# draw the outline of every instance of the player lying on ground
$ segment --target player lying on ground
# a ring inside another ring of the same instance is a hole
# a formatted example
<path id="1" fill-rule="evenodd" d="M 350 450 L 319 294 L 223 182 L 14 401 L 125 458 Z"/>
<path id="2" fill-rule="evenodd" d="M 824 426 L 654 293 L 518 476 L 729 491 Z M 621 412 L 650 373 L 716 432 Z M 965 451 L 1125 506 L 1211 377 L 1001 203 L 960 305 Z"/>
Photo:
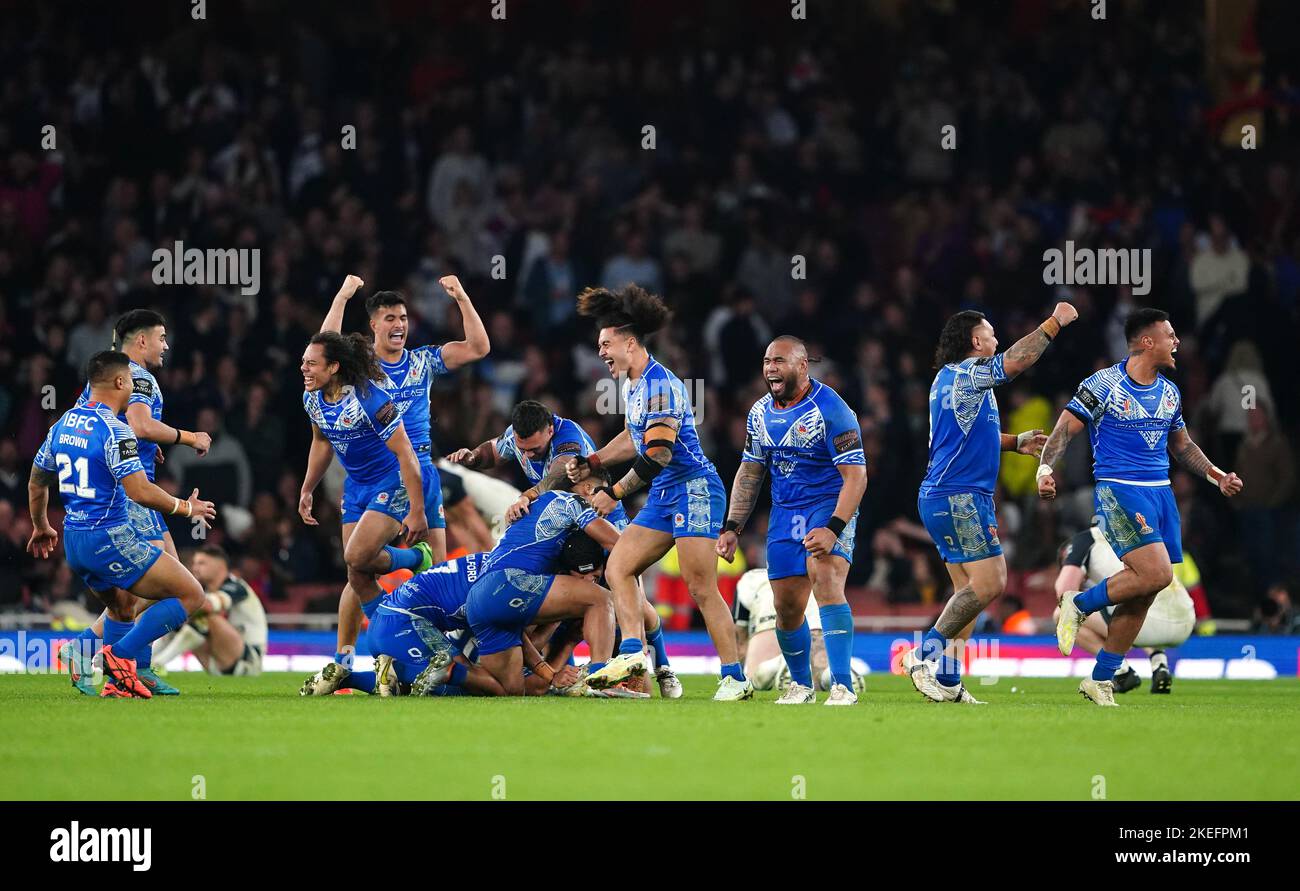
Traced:
<path id="1" fill-rule="evenodd" d="M 482 443 L 474 449 L 460 449 L 448 459 L 470 469 L 494 468 L 502 460 L 517 464 L 532 484 L 506 511 L 506 521 L 512 523 L 529 510 L 531 503 L 545 490 L 568 487 L 566 471 L 568 459 L 572 457 L 587 458 L 596 452 L 595 444 L 578 423 L 554 414 L 540 402 L 525 399 L 512 410 L 511 424 L 500 436 Z M 639 589 L 646 642 L 654 649 L 656 678 L 662 697 L 673 699 L 682 697 L 682 687 L 670 665 L 659 615 L 645 597 L 640 577 L 635 581 Z M 622 534 L 628 526 L 629 518 L 621 503 L 615 505 L 605 518 Z"/>
<path id="2" fill-rule="evenodd" d="M 343 335 L 329 332 L 314 334 L 302 358 L 303 405 L 311 421 L 313 438 L 299 504 L 299 514 L 307 525 L 318 525 L 312 514 L 313 495 L 335 452 L 346 473 L 342 503 L 342 539 L 349 586 L 363 604 L 382 594 L 375 577 L 403 567 L 419 573 L 433 565 L 432 551 L 423 538 L 427 525 L 420 466 L 395 403 L 380 383 L 386 378 L 369 343 L 361 334 Z M 345 599 L 340 597 L 338 648 L 334 660 L 306 682 L 299 693 L 332 692 L 350 671 L 359 621 L 353 622 Z M 403 549 L 389 545 L 401 534 L 415 547 Z"/>
<path id="3" fill-rule="evenodd" d="M 757 690 L 783 689 L 778 679 L 789 672 L 776 635 L 777 617 L 774 594 L 765 569 L 752 569 L 744 573 L 738 581 L 733 611 L 738 645 L 745 667 L 745 671 Z M 810 630 L 811 670 L 820 690 L 829 690 L 831 678 L 820 621 L 820 614 L 815 599 L 809 598 L 804 615 Z"/>
<path id="4" fill-rule="evenodd" d="M 228 555 L 220 546 L 208 544 L 200 548 L 192 557 L 191 572 L 206 591 L 207 606 L 192 615 L 186 625 L 168 637 L 159 640 L 155 646 L 154 657 L 158 664 L 165 666 L 190 651 L 210 674 L 253 676 L 260 675 L 268 639 L 268 625 L 265 611 L 257 594 L 246 581 L 231 572 Z"/>
<path id="5" fill-rule="evenodd" d="M 997 533 L 998 525 L 992 496 L 1004 450 L 1038 456 L 1045 440 L 1040 430 L 1003 435 L 994 388 L 1016 377 L 1039 359 L 1056 336 L 1078 316 L 1069 303 L 1058 303 L 1050 317 L 1002 354 L 997 353 L 998 341 L 991 323 L 979 312 L 967 310 L 948 318 L 941 333 L 935 359 L 937 373 L 929 393 L 930 433 L 928 469 L 918 493 L 918 513 L 946 565 L 955 591 L 933 627 L 926 632 L 919 646 L 903 653 L 903 665 L 917 690 L 930 701 L 981 704 L 963 687 L 960 655 L 953 651 L 969 638 L 976 616 L 1005 590 L 1007 570 Z"/>
<path id="6" fill-rule="evenodd" d="M 1084 678 L 1079 687 L 1081 695 L 1100 706 L 1115 706 L 1113 678 L 1136 639 L 1157 593 L 1172 584 L 1173 564 L 1182 560 L 1180 518 L 1169 480 L 1169 453 L 1196 477 L 1204 477 L 1230 498 L 1244 487 L 1237 475 L 1217 469 L 1191 439 L 1184 424 L 1180 391 L 1161 371 L 1175 368 L 1179 341 L 1166 312 L 1148 307 L 1131 312 L 1124 326 L 1130 352 L 1128 359 L 1087 377 L 1062 413 L 1045 447 L 1037 474 L 1039 496 L 1048 501 L 1057 495 L 1052 469 L 1073 437 L 1088 428 L 1094 457 L 1095 506 L 1103 534 L 1126 568 L 1081 592 L 1067 591 L 1058 599 L 1057 640 L 1062 655 L 1070 654 L 1083 619 L 1108 606 L 1115 606 L 1091 678 Z"/>
<path id="7" fill-rule="evenodd" d="M 1165 649 L 1180 646 L 1192 634 L 1196 621 L 1195 607 L 1190 594 L 1175 575 L 1169 586 L 1160 591 L 1150 607 L 1134 642 L 1135 646 L 1147 649 L 1152 670 L 1151 693 L 1166 694 L 1171 692 L 1172 678 Z M 1061 565 L 1055 584 L 1058 597 L 1090 587 L 1122 571 L 1124 566 L 1106 540 L 1098 524 L 1076 534 L 1062 547 Z M 1103 647 L 1114 606 L 1108 606 L 1086 618 L 1078 630 L 1076 645 L 1096 657 Z M 1113 676 L 1115 693 L 1124 693 L 1141 686 L 1141 680 L 1134 668 L 1126 664 Z M 1060 618 L 1058 608 L 1053 620 Z"/>
<path id="8" fill-rule="evenodd" d="M 427 544 L 432 563 L 441 563 L 447 558 L 446 523 L 439 473 L 433 462 L 429 394 L 434 379 L 487 356 L 491 348 L 486 329 L 456 275 L 442 277 L 438 282 L 459 307 L 466 338 L 439 346 L 424 346 L 406 350 L 410 326 L 405 298 L 397 291 L 378 291 L 365 301 L 373 347 L 382 375 L 379 382 L 392 398 L 419 463 L 427 528 L 417 537 Z M 362 615 L 357 592 L 348 584 L 340 599 L 338 649 L 345 667 L 350 669 Z M 346 304 L 365 283 L 356 275 L 348 275 L 335 297 L 319 331 L 341 333 Z"/>
<path id="9" fill-rule="evenodd" d="M 858 417 L 835 391 L 809 376 L 807 349 L 800 339 L 782 335 L 770 343 L 763 358 L 763 373 L 769 392 L 752 406 L 747 419 L 746 444 L 732 490 L 728 518 L 716 545 L 716 552 L 729 562 L 734 559 L 739 534 L 753 511 L 766 469 L 772 470 L 772 507 L 767 529 L 767 563 L 777 614 L 776 636 L 793 680 L 776 704 L 810 704 L 816 701 L 811 664 L 811 631 L 805 615 L 811 592 L 818 606 L 833 682 L 826 705 L 845 706 L 857 703 L 852 670 L 853 617 L 845 596 L 845 584 L 852 557 L 859 504 L 868 484 Z"/>
<path id="10" fill-rule="evenodd" d="M 130 502 L 207 522 L 216 516 L 213 504 L 200 500 L 197 488 L 185 502 L 170 495 L 149 481 L 139 457 L 138 441 L 130 428 L 119 419 L 134 391 L 130 357 L 114 350 L 96 353 L 88 363 L 87 375 L 91 389 L 90 399 L 65 413 L 50 430 L 34 460 L 29 482 L 29 509 L 34 530 L 26 549 L 39 559 L 49 558 L 59 538 L 48 520 L 49 486 L 57 483 L 64 508 L 65 556 L 69 566 L 120 621 L 128 621 L 134 606 L 129 593 L 153 602 L 117 641 L 105 644 L 102 653 L 106 679 L 101 697 L 152 698 L 151 690 L 137 675 L 137 662 L 157 638 L 184 625 L 188 616 L 206 604 L 202 587 L 177 559 L 143 538 L 131 522 L 127 506 Z"/>
<path id="11" fill-rule="evenodd" d="M 149 481 L 154 482 L 156 465 L 164 460 L 159 445 L 182 444 L 194 448 L 200 456 L 205 455 L 212 442 L 209 434 L 176 429 L 162 422 L 164 400 L 161 389 L 151 370 L 160 368 L 169 349 L 164 318 L 153 310 L 137 309 L 124 314 L 114 325 L 114 343 L 129 357 L 132 389 L 125 411 L 118 417 L 134 432 L 139 448 L 139 459 Z M 92 680 L 92 660 L 102 641 L 109 644 L 117 642 L 130 629 L 133 618 L 152 602 L 137 597 L 131 610 L 119 615 L 102 614 L 97 621 L 60 649 L 60 657 L 69 667 L 74 688 L 85 694 L 96 695 Z M 176 558 L 178 552 L 161 514 L 129 501 L 126 507 L 132 524 L 142 538 Z M 175 695 L 180 691 L 159 677 L 152 669 L 151 653 L 144 653 L 137 665 L 137 674 L 154 695 Z M 81 408 L 92 398 L 89 381 L 75 404 Z"/>
<path id="12" fill-rule="evenodd" d="M 740 665 L 729 609 L 719 591 L 713 542 L 721 532 L 726 499 L 720 477 L 701 449 L 689 395 L 683 383 L 648 352 L 644 340 L 665 325 L 669 312 L 662 300 L 631 284 L 617 291 L 589 288 L 578 296 L 578 314 L 597 321 L 599 355 L 615 378 L 627 375 L 621 386 L 622 404 L 626 407 L 625 429 L 603 448 L 586 457 L 569 457 L 565 470 L 574 482 L 612 462 L 635 461 L 630 471 L 614 485 L 603 487 L 592 499 L 592 507 L 602 516 L 610 514 L 619 501 L 642 489 L 649 489 L 647 500 L 610 555 L 606 570 L 623 636 L 618 656 L 587 679 L 597 689 L 611 687 L 647 671 L 644 618 L 646 599 L 637 579 L 676 544 L 684 581 L 701 612 L 722 665 L 715 701 L 734 701 L 752 698 L 753 688 Z"/>

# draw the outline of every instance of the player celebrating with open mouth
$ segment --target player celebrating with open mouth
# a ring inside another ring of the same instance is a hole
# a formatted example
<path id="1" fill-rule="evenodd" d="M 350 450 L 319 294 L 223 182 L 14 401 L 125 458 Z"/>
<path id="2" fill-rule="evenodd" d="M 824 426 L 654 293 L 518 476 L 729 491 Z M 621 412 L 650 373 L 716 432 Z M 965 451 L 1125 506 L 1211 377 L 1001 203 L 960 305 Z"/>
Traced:
<path id="1" fill-rule="evenodd" d="M 717 558 L 712 544 L 722 530 L 726 497 L 720 477 L 701 449 L 690 400 L 683 383 L 648 352 L 643 339 L 663 327 L 670 312 L 661 298 L 629 284 L 618 291 L 590 287 L 578 296 L 578 314 L 598 321 L 598 353 L 615 377 L 627 375 L 620 388 L 625 412 L 625 429 L 603 448 L 586 458 L 574 457 L 567 462 L 570 480 L 582 480 L 591 468 L 636 459 L 632 469 L 614 485 L 604 487 L 593 496 L 592 505 L 600 515 L 609 514 L 620 500 L 646 487 L 650 497 L 610 553 L 606 571 L 623 637 L 618 656 L 586 679 L 591 688 L 602 689 L 645 674 L 643 607 L 645 599 L 636 579 L 676 544 L 683 577 L 703 616 L 723 666 L 715 701 L 752 699 L 753 687 L 742 671 L 729 610 L 717 587 Z"/>
<path id="2" fill-rule="evenodd" d="M 767 547 L 768 571 L 777 611 L 776 635 L 791 676 L 791 683 L 777 704 L 803 704 L 816 702 L 811 665 L 812 638 L 805 614 L 810 593 L 816 598 L 833 681 L 826 705 L 851 705 L 857 702 L 852 675 L 853 616 L 845 598 L 845 584 L 852 559 L 858 507 L 868 485 L 858 417 L 835 391 L 809 376 L 807 349 L 800 339 L 782 335 L 769 344 L 762 362 L 769 393 L 752 406 L 747 421 L 746 447 L 733 485 L 728 519 L 715 547 L 717 554 L 732 562 L 738 545 L 738 535 L 753 510 L 766 468 L 772 467 L 772 509 L 768 524 Z"/>
<path id="3" fill-rule="evenodd" d="M 1004 592 L 1008 572 L 997 535 L 997 521 L 992 498 L 1003 450 L 1038 455 L 1042 445 L 1042 431 L 1003 434 L 993 388 L 1013 379 L 1040 358 L 1055 337 L 1079 315 L 1073 306 L 1062 301 L 1047 320 L 1000 355 L 993 327 L 983 314 L 969 309 L 949 318 L 941 332 L 935 360 L 938 369 L 929 395 L 930 419 L 929 465 L 918 494 L 918 513 L 944 561 L 955 590 L 933 627 L 926 632 L 919 646 L 904 653 L 903 664 L 917 690 L 932 701 L 980 704 L 961 683 L 960 659 L 944 654 L 951 641 L 968 638 L 978 613 Z"/>
<path id="4" fill-rule="evenodd" d="M 1124 325 L 1130 358 L 1086 377 L 1062 413 L 1044 449 L 1037 475 L 1039 496 L 1048 501 L 1057 495 L 1052 469 L 1071 439 L 1088 426 L 1094 459 L 1095 506 L 1105 538 L 1126 568 L 1080 593 L 1067 590 L 1058 600 L 1057 639 L 1061 654 L 1069 656 L 1083 620 L 1093 612 L 1115 605 L 1092 675 L 1080 682 L 1080 694 L 1100 706 L 1114 706 L 1114 676 L 1136 639 L 1154 599 L 1173 579 L 1172 564 L 1182 562 L 1180 517 L 1169 479 L 1169 453 L 1173 454 L 1188 471 L 1215 484 L 1226 498 L 1238 494 L 1244 486 L 1237 474 L 1219 470 L 1190 438 L 1183 417 L 1180 391 L 1161 371 L 1176 368 L 1175 354 L 1179 344 L 1167 312 L 1147 307 L 1130 313 Z"/>

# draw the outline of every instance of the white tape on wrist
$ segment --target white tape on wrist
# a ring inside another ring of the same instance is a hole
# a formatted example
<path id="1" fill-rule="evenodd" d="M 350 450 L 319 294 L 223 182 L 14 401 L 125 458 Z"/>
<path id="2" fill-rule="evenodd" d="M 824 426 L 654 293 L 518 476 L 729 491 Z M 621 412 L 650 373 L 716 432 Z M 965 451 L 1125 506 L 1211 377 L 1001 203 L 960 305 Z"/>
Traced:
<path id="1" fill-rule="evenodd" d="M 1040 480 L 1046 476 L 1052 475 L 1053 471 L 1049 465 L 1041 464 L 1038 468 L 1036 474 L 1036 480 Z"/>

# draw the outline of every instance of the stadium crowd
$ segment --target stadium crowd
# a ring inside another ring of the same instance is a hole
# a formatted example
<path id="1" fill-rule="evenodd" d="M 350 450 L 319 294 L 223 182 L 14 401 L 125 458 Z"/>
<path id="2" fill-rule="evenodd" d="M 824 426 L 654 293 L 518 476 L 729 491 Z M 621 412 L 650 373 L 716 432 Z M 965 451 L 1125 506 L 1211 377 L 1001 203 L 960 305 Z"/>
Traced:
<path id="1" fill-rule="evenodd" d="M 27 469 L 51 422 L 77 398 L 85 359 L 110 343 L 113 319 L 132 307 L 155 307 L 167 317 L 172 350 L 159 374 L 169 423 L 213 434 L 210 455 L 168 449 L 158 483 L 175 494 L 197 487 L 229 517 L 213 531 L 263 598 L 279 598 L 292 582 L 343 581 L 336 508 L 317 500 L 323 524 L 308 528 L 295 513 L 311 430 L 302 411 L 298 357 L 346 273 L 409 296 L 415 345 L 460 337 L 458 317 L 437 278 L 458 274 L 489 326 L 491 355 L 438 385 L 435 442 L 447 452 L 499 433 L 518 399 L 541 399 L 604 442 L 622 425 L 617 413 L 598 411 L 599 382 L 608 377 L 572 299 L 584 285 L 635 282 L 664 296 L 676 315 L 655 348 L 681 377 L 698 383 L 696 408 L 705 449 L 728 485 L 740 460 L 746 410 L 762 392 L 759 357 L 772 334 L 797 334 L 820 359 L 813 370 L 859 411 L 869 474 L 851 583 L 885 591 L 893 602 L 941 601 L 947 582 L 916 516 L 916 487 L 925 470 L 931 361 L 942 320 L 963 307 L 986 311 L 1005 345 L 1029 330 L 1059 298 L 1073 302 L 1081 318 L 1001 399 L 1007 430 L 1048 429 L 1082 377 L 1125 356 L 1122 318 L 1144 303 L 1168 309 L 1183 342 L 1177 374 L 1197 440 L 1247 482 L 1233 503 L 1176 471 L 1186 550 L 1196 557 L 1215 613 L 1244 616 L 1300 568 L 1294 435 L 1300 428 L 1300 396 L 1284 382 L 1300 311 L 1300 139 L 1293 72 L 1264 66 L 1257 150 L 1243 151 L 1204 75 L 1203 28 L 1197 4 L 1151 4 L 1156 14 L 1095 25 L 1081 6 L 1007 2 L 960 16 L 943 3 L 872 4 L 794 23 L 783 6 L 737 23 L 712 3 L 599 4 L 511 1 L 506 23 L 484 22 L 482 4 L 351 4 L 282 30 L 255 4 L 229 4 L 194 22 L 183 5 L 141 28 L 106 8 L 82 11 L 77 30 L 64 30 L 55 3 L 22 8 L 0 30 L 0 235 L 0 609 L 80 597 L 67 566 L 24 556 Z M 1035 497 L 1032 459 L 1007 459 L 999 495 L 1002 540 L 1013 569 L 1052 568 L 1060 544 L 1092 515 L 1088 448 L 1077 442 L 1067 456 L 1062 497 L 1046 508 Z M 1123 286 L 1047 286 L 1042 252 L 1064 244 L 1151 250 L 1151 294 Z M 154 248 L 259 248 L 261 287 L 154 285 Z M 761 563 L 761 521 L 746 534 L 750 557 Z M 345 327 L 363 331 L 364 312 L 352 306 Z M 181 547 L 192 540 L 188 523 L 172 530 Z M 957 147 L 940 144 L 951 123 Z"/>

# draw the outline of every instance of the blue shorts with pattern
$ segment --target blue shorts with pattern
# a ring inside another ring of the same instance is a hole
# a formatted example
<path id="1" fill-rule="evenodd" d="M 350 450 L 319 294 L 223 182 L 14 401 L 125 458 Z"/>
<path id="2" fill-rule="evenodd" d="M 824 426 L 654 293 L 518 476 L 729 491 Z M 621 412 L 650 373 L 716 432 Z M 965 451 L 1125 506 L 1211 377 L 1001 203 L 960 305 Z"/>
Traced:
<path id="1" fill-rule="evenodd" d="M 521 645 L 521 633 L 532 621 L 541 607 L 555 579 L 553 575 L 535 574 L 522 569 L 508 568 L 488 572 L 481 576 L 472 584 L 466 602 L 468 623 L 477 643 L 479 657 L 504 651 Z"/>
<path id="2" fill-rule="evenodd" d="M 967 492 L 918 498 L 918 513 L 944 561 L 951 564 L 971 562 L 1001 555 L 1002 551 L 997 531 L 997 520 L 992 496 L 976 492 Z"/>
<path id="3" fill-rule="evenodd" d="M 133 525 L 125 524 L 116 527 L 90 530 L 65 530 L 64 544 L 65 556 L 69 566 L 93 591 L 101 592 L 115 587 L 128 589 L 138 581 L 160 557 L 163 551 L 143 537 Z"/>
<path id="4" fill-rule="evenodd" d="M 649 497 L 631 524 L 669 533 L 675 538 L 704 537 L 716 538 L 721 533 L 726 511 L 726 494 L 721 479 L 715 472 L 671 486 L 655 486 L 652 481 Z"/>
<path id="5" fill-rule="evenodd" d="M 769 518 L 767 538 L 768 579 L 807 575 L 808 552 L 803 544 L 804 537 L 814 529 L 825 526 L 833 515 L 837 499 L 830 499 L 820 504 L 799 508 L 790 508 L 773 505 Z M 843 531 L 831 553 L 852 564 L 858 514 L 855 512 Z"/>

